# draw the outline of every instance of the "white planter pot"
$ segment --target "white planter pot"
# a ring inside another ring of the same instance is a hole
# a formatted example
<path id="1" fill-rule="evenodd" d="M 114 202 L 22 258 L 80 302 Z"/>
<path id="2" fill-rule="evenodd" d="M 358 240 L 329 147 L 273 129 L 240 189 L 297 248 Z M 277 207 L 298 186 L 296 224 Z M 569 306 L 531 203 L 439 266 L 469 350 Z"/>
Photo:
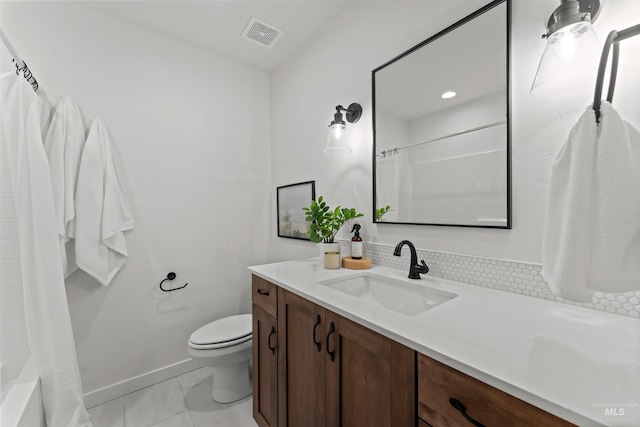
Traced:
<path id="1" fill-rule="evenodd" d="M 318 244 L 319 248 L 319 254 L 321 258 L 324 256 L 325 252 L 336 252 L 341 253 L 340 249 L 341 245 L 338 241 L 338 243 L 325 243 L 323 242 Z"/>
<path id="2" fill-rule="evenodd" d="M 340 252 L 340 243 L 319 243 L 320 254 L 320 258 L 322 263 L 325 268 L 334 269 L 340 268 L 341 261 Z"/>

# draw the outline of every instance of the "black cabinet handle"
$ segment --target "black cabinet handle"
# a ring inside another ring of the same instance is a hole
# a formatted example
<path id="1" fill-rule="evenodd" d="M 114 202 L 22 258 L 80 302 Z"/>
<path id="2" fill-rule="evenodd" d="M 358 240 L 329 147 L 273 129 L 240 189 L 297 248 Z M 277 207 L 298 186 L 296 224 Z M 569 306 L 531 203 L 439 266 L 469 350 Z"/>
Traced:
<path id="1" fill-rule="evenodd" d="M 272 352 L 272 354 L 275 354 L 276 347 L 274 346 L 273 348 L 271 345 L 271 338 L 275 333 L 275 327 L 272 326 L 272 328 L 271 332 L 268 337 L 268 347 Z"/>
<path id="2" fill-rule="evenodd" d="M 472 424 L 477 427 L 485 427 L 483 424 L 477 421 L 465 413 L 466 409 L 464 405 L 461 402 L 454 398 L 450 398 L 449 403 L 457 410 L 461 413 L 464 418 Z"/>
<path id="3" fill-rule="evenodd" d="M 331 321 L 329 330 L 326 339 L 326 350 L 332 362 L 335 360 L 335 351 L 333 352 L 329 351 L 329 340 L 330 336 L 334 331 L 335 333 L 335 326 L 333 322 L 332 323 Z"/>
<path id="4" fill-rule="evenodd" d="M 269 296 L 269 291 L 265 291 L 261 289 L 257 289 L 257 293 L 261 295 L 268 296 Z"/>
<path id="5" fill-rule="evenodd" d="M 318 314 L 314 325 L 313 332 L 313 341 L 317 348 L 317 351 L 320 352 L 321 350 L 321 341 L 316 341 L 316 331 L 321 322 L 321 318 L 319 314 Z"/>

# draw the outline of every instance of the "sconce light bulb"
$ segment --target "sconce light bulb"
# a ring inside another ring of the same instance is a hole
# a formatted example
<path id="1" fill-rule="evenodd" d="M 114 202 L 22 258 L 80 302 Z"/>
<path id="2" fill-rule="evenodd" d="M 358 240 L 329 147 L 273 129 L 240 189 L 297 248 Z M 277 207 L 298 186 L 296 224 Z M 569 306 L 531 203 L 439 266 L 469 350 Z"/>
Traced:
<path id="1" fill-rule="evenodd" d="M 548 42 L 550 46 L 552 46 L 554 54 L 561 59 L 569 59 L 576 55 L 579 49 L 580 38 L 589 36 L 591 24 L 587 22 L 582 22 L 578 23 L 572 24 L 559 30 L 550 36 Z"/>
<path id="2" fill-rule="evenodd" d="M 340 140 L 343 138 L 345 126 L 344 124 L 335 124 L 330 126 L 330 129 L 331 137 L 336 140 Z"/>
<path id="3" fill-rule="evenodd" d="M 345 130 L 345 123 L 336 123 L 331 125 L 324 149 L 324 152 L 328 154 L 348 154 L 352 152 L 351 148 L 346 145 Z"/>
<path id="4" fill-rule="evenodd" d="M 576 42 L 573 36 L 567 35 L 560 41 L 557 52 L 558 55 L 563 58 L 568 58 L 572 56 L 576 53 Z"/>

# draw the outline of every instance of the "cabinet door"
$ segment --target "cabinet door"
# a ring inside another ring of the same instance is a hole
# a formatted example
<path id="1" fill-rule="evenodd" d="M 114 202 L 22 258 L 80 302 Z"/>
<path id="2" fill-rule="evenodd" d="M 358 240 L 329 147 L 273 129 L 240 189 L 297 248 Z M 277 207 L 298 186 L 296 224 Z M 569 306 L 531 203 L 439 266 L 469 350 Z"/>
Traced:
<path id="1" fill-rule="evenodd" d="M 311 302 L 279 288 L 278 293 L 278 329 L 279 333 L 278 346 L 278 426 L 283 427 L 325 427 L 325 341 L 325 310 Z"/>
<path id="2" fill-rule="evenodd" d="M 253 355 L 253 416 L 260 427 L 277 427 L 277 328 L 276 319 L 255 304 L 253 304 L 253 343 L 252 347 Z"/>
<path id="3" fill-rule="evenodd" d="M 493 387 L 428 357 L 420 354 L 418 358 L 418 411 L 420 418 L 434 426 L 443 427 L 466 427 L 474 424 L 469 420 L 473 420 L 480 425 L 490 426 L 549 427 L 568 427 L 572 424 Z"/>
<path id="4" fill-rule="evenodd" d="M 415 390 L 415 372 L 416 356 L 414 351 L 379 334 L 333 313 L 327 311 L 327 358 L 326 362 L 327 412 L 327 426 L 358 427 L 414 427 L 416 423 Z"/>

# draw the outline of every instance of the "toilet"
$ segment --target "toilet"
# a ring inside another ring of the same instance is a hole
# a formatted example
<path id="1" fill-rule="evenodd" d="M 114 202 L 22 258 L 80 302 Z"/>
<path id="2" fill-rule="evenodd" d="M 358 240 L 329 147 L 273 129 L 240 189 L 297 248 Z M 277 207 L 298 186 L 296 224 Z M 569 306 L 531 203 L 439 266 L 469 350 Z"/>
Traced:
<path id="1" fill-rule="evenodd" d="M 219 403 L 230 403 L 247 397 L 251 394 L 250 371 L 249 363 L 252 356 L 252 314 L 247 314 L 231 316 L 214 321 L 200 328 L 192 333 L 188 341 L 188 354 L 197 362 L 204 366 L 213 367 L 212 399 Z"/>

